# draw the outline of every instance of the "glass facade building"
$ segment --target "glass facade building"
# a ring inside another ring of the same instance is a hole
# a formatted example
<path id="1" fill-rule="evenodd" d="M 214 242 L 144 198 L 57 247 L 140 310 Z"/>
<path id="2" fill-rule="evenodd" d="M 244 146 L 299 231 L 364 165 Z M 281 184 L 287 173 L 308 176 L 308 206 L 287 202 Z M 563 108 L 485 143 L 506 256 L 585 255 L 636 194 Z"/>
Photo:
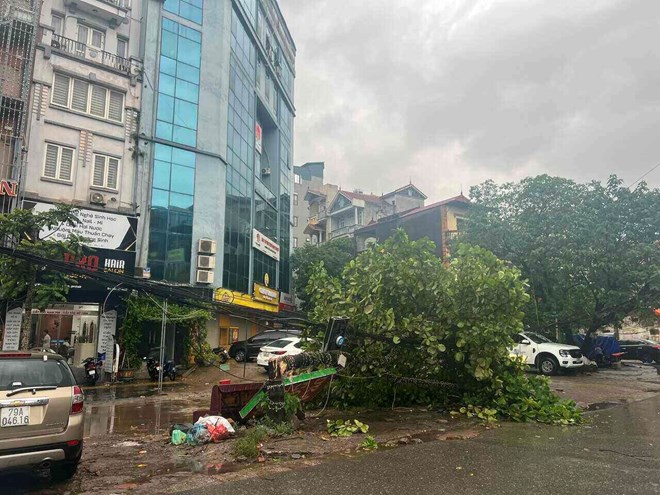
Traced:
<path id="1" fill-rule="evenodd" d="M 256 282 L 290 293 L 290 250 L 293 135 L 293 93 L 295 47 L 275 0 L 166 0 L 161 4 L 154 2 L 147 5 L 147 37 L 159 50 L 153 50 L 153 60 L 146 60 L 145 89 L 152 85 L 153 99 L 150 123 L 140 126 L 154 140 L 148 160 L 151 174 L 148 190 L 150 201 L 146 261 L 154 280 L 225 288 L 250 294 Z M 266 253 L 252 246 L 256 230 L 280 246 L 280 256 Z M 200 255 L 213 256 L 212 280 L 202 281 L 199 277 Z M 217 241 L 217 254 L 196 252 L 200 239 Z"/>
<path id="2" fill-rule="evenodd" d="M 240 0 L 232 10 L 227 156 L 228 160 L 225 241 L 224 246 L 223 287 L 244 292 L 251 292 L 251 282 L 263 283 L 268 279 L 271 286 L 286 292 L 290 291 L 290 247 L 291 215 L 293 112 L 289 102 L 293 99 L 293 72 L 282 53 L 282 49 L 267 18 L 267 8 L 254 0 Z M 262 252 L 251 248 L 252 227 L 280 245 L 280 261 Z M 266 48 L 265 54 L 257 48 L 259 44 Z M 258 40 L 252 37 L 250 32 L 256 32 Z M 245 23 L 253 25 L 251 31 Z"/>
<path id="3" fill-rule="evenodd" d="M 179 283 L 189 283 L 191 274 L 196 156 L 194 152 L 179 147 L 155 143 L 153 160 L 148 263 L 153 279 Z M 201 32 L 164 17 L 161 26 L 161 40 L 158 82 L 155 136 L 163 141 L 195 147 L 197 143 L 197 122 L 201 59 Z M 164 5 L 165 10 L 201 20 L 201 8 L 199 17 L 195 14 L 197 7 L 191 4 L 196 3 L 201 7 L 202 0 L 187 2 L 183 0 L 168 1 Z"/>

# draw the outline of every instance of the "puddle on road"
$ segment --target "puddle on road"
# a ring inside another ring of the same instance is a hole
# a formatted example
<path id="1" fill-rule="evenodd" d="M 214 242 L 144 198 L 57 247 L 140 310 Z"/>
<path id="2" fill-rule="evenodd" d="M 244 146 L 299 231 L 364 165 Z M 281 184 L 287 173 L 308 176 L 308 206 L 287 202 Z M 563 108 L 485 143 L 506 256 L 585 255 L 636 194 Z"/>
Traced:
<path id="1" fill-rule="evenodd" d="M 139 384 L 116 384 L 105 386 L 101 386 L 90 388 L 83 386 L 83 390 L 85 394 L 86 398 L 89 402 L 95 402 L 138 398 L 143 396 L 149 397 L 158 395 L 157 384 L 148 382 Z M 167 394 L 169 390 L 174 389 L 179 392 L 188 386 L 180 381 L 176 383 L 168 383 L 163 392 Z"/>
<path id="2" fill-rule="evenodd" d="M 193 459 L 187 459 L 171 464 L 166 464 L 161 468 L 159 467 L 158 471 L 166 471 L 167 473 L 188 472 L 197 474 L 214 475 L 235 472 L 250 467 L 250 464 L 241 464 L 233 462 L 219 463 L 208 463 Z"/>
<path id="3" fill-rule="evenodd" d="M 160 399 L 161 400 L 135 401 L 123 403 L 103 403 L 87 405 L 85 415 L 85 437 L 96 437 L 111 434 L 129 434 L 133 432 L 156 434 L 166 432 L 173 423 L 192 422 L 192 411 L 197 408 L 195 404 L 188 401 Z"/>

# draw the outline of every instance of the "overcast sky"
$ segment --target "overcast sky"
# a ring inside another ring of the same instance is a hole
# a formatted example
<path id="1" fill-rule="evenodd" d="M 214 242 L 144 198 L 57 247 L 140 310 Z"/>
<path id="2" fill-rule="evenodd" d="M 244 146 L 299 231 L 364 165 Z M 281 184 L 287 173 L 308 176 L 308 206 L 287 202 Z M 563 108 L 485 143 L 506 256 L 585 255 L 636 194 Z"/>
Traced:
<path id="1" fill-rule="evenodd" d="M 325 161 L 326 181 L 379 194 L 412 181 L 433 200 L 443 199 L 484 180 L 508 181 L 543 172 L 583 180 L 602 179 L 615 172 L 629 184 L 660 161 L 660 0 L 278 0 L 297 46 L 296 76 L 295 163 Z M 660 167 L 646 177 L 650 184 L 660 185 Z"/>

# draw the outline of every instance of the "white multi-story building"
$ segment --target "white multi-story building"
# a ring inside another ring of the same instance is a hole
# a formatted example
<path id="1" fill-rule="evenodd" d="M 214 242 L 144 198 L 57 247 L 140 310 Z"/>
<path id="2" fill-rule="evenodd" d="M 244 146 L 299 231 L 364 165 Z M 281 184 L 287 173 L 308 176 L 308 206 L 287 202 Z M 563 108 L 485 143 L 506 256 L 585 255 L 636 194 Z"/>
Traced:
<path id="1" fill-rule="evenodd" d="M 44 212 L 56 203 L 74 204 L 78 209 L 81 222 L 74 231 L 88 240 L 82 257 L 65 254 L 63 260 L 93 272 L 106 271 L 130 276 L 134 273 L 138 216 L 147 205 L 136 204 L 136 143 L 143 80 L 140 55 L 141 15 L 141 0 L 42 0 L 41 5 L 29 99 L 29 124 L 27 130 L 27 157 L 20 183 L 20 198 L 24 207 Z M 82 276 L 71 288 L 67 303 L 52 306 L 46 313 L 33 312 L 31 341 L 35 344 L 41 341 L 45 330 L 49 330 L 53 342 L 75 348 L 76 363 L 103 350 L 101 344 L 109 339 L 99 335 L 100 321 L 112 321 L 109 317 L 102 317 L 100 313 L 117 308 L 119 294 Z"/>
<path id="2" fill-rule="evenodd" d="M 24 198 L 37 201 L 74 203 L 84 208 L 116 213 L 135 214 L 133 142 L 137 128 L 141 92 L 139 50 L 139 13 L 135 13 L 140 0 L 45 0 L 42 5 L 32 85 L 27 167 L 22 186 Z"/>

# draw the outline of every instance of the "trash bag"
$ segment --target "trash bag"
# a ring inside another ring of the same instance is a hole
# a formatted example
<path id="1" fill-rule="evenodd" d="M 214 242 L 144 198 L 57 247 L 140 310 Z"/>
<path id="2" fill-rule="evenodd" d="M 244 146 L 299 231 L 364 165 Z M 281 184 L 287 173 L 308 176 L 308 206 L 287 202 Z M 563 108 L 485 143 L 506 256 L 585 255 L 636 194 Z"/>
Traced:
<path id="1" fill-rule="evenodd" d="M 202 445 L 208 443 L 211 439 L 211 435 L 209 431 L 204 424 L 195 424 L 190 430 L 187 435 L 186 439 L 186 443 L 193 446 L 198 445 Z"/>
<path id="2" fill-rule="evenodd" d="M 198 419 L 195 425 L 196 426 L 200 425 L 206 427 L 209 432 L 212 442 L 216 443 L 227 438 L 236 432 L 230 422 L 225 418 L 221 416 L 206 416 Z"/>
<path id="3" fill-rule="evenodd" d="M 186 433 L 180 430 L 176 429 L 174 429 L 171 434 L 171 443 L 174 445 L 180 445 L 186 442 L 187 437 Z"/>
<path id="4" fill-rule="evenodd" d="M 214 426 L 223 425 L 226 430 L 231 434 L 236 433 L 230 421 L 225 418 L 221 416 L 205 416 L 199 418 L 195 424 L 201 424 L 206 425 L 210 424 Z"/>
<path id="5" fill-rule="evenodd" d="M 180 423 L 178 424 L 174 424 L 171 426 L 169 431 L 170 435 L 172 434 L 174 430 L 178 430 L 186 434 L 187 434 L 192 427 L 193 427 L 193 423 Z"/>

